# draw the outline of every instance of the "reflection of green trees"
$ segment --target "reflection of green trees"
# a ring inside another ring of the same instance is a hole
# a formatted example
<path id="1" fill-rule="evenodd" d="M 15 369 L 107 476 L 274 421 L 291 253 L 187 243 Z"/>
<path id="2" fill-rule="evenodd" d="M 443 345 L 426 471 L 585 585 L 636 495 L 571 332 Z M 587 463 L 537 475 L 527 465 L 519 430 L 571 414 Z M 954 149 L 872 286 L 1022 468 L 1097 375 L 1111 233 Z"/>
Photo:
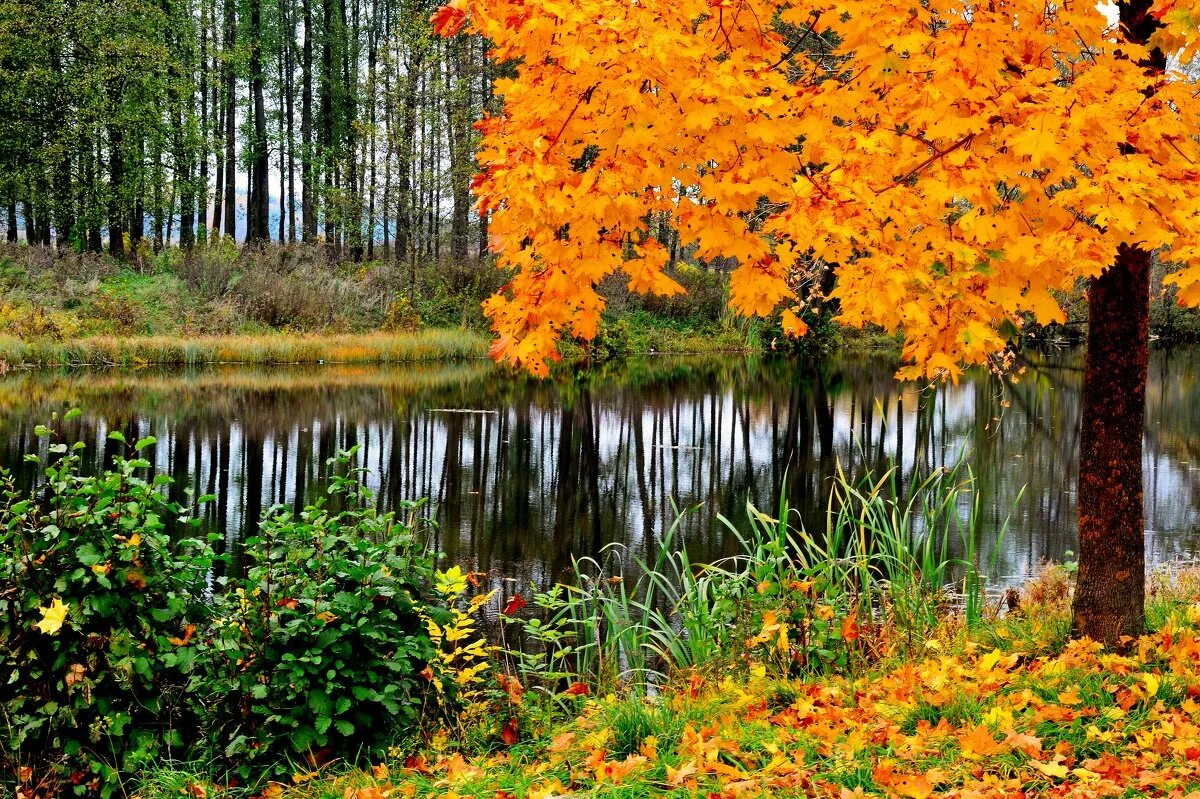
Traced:
<path id="1" fill-rule="evenodd" d="M 1032 356 L 1018 383 L 1006 384 L 980 370 L 953 387 L 896 383 L 894 362 L 884 358 L 844 358 L 810 365 L 781 359 L 644 359 L 577 372 L 565 368 L 547 382 L 503 373 L 486 363 L 376 367 L 217 368 L 183 372 L 11 373 L 0 378 L 0 460 L 14 466 L 34 443 L 33 428 L 53 410 L 79 404 L 86 413 L 67 434 L 91 442 L 88 454 L 93 467 L 114 451 L 103 435 L 110 429 L 159 437 L 152 460 L 185 488 L 220 497 L 205 510 L 213 529 L 243 530 L 263 507 L 323 490 L 326 458 L 357 443 L 364 463 L 375 472 L 381 504 L 428 496 L 434 510 L 433 543 L 453 559 L 525 578 L 557 576 L 577 557 L 615 540 L 636 544 L 647 557 L 677 507 L 702 506 L 682 527 L 692 553 L 713 558 L 733 548 L 715 513 L 741 519 L 747 497 L 763 508 L 776 507 L 782 491 L 810 530 L 820 530 L 834 466 L 840 461 L 851 476 L 899 463 L 906 482 L 970 451 L 987 523 L 978 548 L 990 558 L 995 532 L 1011 512 L 1013 526 L 998 556 L 1002 573 L 1022 573 L 1074 546 L 1079 358 L 1068 355 Z M 1149 518 L 1163 529 L 1151 545 L 1159 551 L 1191 542 L 1179 529 L 1195 524 L 1200 451 L 1199 353 L 1159 352 L 1151 360 L 1147 434 Z M 479 409 L 490 413 L 446 413 L 441 409 Z M 1020 506 L 1013 505 L 1021 486 L 1029 486 Z"/>

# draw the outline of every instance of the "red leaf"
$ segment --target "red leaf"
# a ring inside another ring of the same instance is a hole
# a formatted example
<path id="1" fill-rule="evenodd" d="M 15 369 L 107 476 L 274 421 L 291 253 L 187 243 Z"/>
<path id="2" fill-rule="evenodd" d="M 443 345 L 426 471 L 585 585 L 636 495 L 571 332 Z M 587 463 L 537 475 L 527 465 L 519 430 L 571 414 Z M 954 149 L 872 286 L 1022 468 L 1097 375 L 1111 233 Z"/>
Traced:
<path id="1" fill-rule="evenodd" d="M 841 635 L 847 642 L 852 642 L 858 639 L 861 635 L 859 627 L 855 616 L 849 614 L 845 619 L 842 625 Z"/>
<path id="2" fill-rule="evenodd" d="M 511 718 L 505 725 L 501 733 L 501 737 L 504 743 L 510 746 L 514 745 L 519 740 L 518 721 L 516 718 Z"/>
<path id="3" fill-rule="evenodd" d="M 526 601 L 520 593 L 517 593 L 509 600 L 502 614 L 511 616 L 517 613 L 527 605 Z"/>
<path id="4" fill-rule="evenodd" d="M 434 32 L 443 37 L 451 37 L 458 33 L 465 25 L 466 13 L 460 8 L 453 1 L 437 9 L 431 17 Z"/>
<path id="5" fill-rule="evenodd" d="M 566 690 L 564 694 L 568 696 L 586 696 L 590 694 L 590 688 L 585 684 L 581 682 L 573 682 Z"/>

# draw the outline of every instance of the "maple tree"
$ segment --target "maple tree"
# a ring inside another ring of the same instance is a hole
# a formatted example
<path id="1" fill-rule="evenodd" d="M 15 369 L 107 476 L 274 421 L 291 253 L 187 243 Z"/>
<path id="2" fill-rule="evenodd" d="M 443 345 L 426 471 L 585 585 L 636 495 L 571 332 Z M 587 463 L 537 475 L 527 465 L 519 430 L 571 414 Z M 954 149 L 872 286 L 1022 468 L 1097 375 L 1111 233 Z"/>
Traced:
<path id="1" fill-rule="evenodd" d="M 515 64 L 514 76 L 496 81 L 503 110 L 481 121 L 480 173 L 474 185 L 500 265 L 515 271 L 506 289 L 484 305 L 497 334 L 493 356 L 545 375 L 560 336 L 594 337 L 605 303 L 596 286 L 609 273 L 624 272 L 632 290 L 670 295 L 682 289 L 664 270 L 669 254 L 652 234 L 652 221 L 669 224 L 701 260 L 735 257 L 730 304 L 743 315 L 781 315 L 785 332 L 804 335 L 807 288 L 830 266 L 837 271 L 832 294 L 842 323 L 904 331 L 904 377 L 957 378 L 964 366 L 988 361 L 1030 318 L 1044 324 L 1065 320 L 1054 293 L 1090 280 L 1089 358 L 1085 377 L 1077 631 L 1109 643 L 1141 631 L 1143 579 L 1141 465 L 1150 251 L 1177 265 L 1169 277 L 1183 303 L 1200 304 L 1200 121 L 1193 83 L 1166 70 L 1164 51 L 1196 52 L 1200 7 L 1186 0 L 1119 3 L 1119 25 L 1090 3 L 1047 4 L 1042 0 L 834 0 L 787 3 L 768 0 L 453 0 L 434 14 L 434 29 L 446 36 L 467 28 L 492 42 L 494 59 Z"/>

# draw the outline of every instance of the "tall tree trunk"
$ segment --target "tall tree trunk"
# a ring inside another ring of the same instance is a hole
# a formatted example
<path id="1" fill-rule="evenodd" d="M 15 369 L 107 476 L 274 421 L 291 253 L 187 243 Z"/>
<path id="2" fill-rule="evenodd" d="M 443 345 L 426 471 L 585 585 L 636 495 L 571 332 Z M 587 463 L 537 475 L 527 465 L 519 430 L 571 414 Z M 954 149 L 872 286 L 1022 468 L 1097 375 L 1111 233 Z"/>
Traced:
<path id="1" fill-rule="evenodd" d="M 10 201 L 7 206 L 6 242 L 15 243 L 18 239 L 18 230 L 17 207 L 15 201 Z"/>
<path id="2" fill-rule="evenodd" d="M 450 240 L 452 260 L 461 264 L 467 258 L 469 234 L 469 216 L 471 201 L 469 186 L 472 173 L 470 147 L 471 124 L 470 91 L 466 64 L 468 39 L 461 35 L 447 42 L 446 88 L 447 144 L 452 203 Z"/>
<path id="3" fill-rule="evenodd" d="M 333 67 L 333 0 L 322 0 L 322 34 L 320 116 L 320 128 L 317 147 L 317 160 L 323 175 L 327 199 L 332 197 L 333 181 L 333 168 L 331 151 L 333 147 L 333 86 L 334 82 Z M 331 245 L 336 231 L 333 209 L 327 203 L 324 228 L 327 247 Z"/>
<path id="4" fill-rule="evenodd" d="M 414 248 L 413 239 L 416 225 L 415 214 L 416 206 L 412 176 L 414 168 L 417 127 L 417 106 L 418 78 L 423 67 L 422 45 L 418 43 L 413 45 L 405 78 L 397 176 L 397 192 L 396 205 L 397 213 L 395 245 L 398 258 L 403 258 Z"/>
<path id="5" fill-rule="evenodd" d="M 70 237 L 75 223 L 72 186 L 71 151 L 70 146 L 63 146 L 61 152 L 56 156 L 54 184 L 55 188 L 54 194 L 53 223 L 56 234 L 56 247 L 61 253 L 70 248 Z M 58 81 L 56 85 L 57 93 L 55 112 L 55 135 L 64 136 L 69 128 L 66 118 L 69 100 L 66 90 L 66 77 L 63 71 L 61 56 L 56 46 L 51 52 L 51 67 Z"/>
<path id="6" fill-rule="evenodd" d="M 253 135 L 248 206 L 247 243 L 270 241 L 268 214 L 269 207 L 268 188 L 269 159 L 268 155 L 261 42 L 261 0 L 250 0 L 250 86 L 253 120 Z"/>
<path id="7" fill-rule="evenodd" d="M 125 259 L 124 232 L 124 215 L 122 197 L 126 189 L 125 182 L 123 148 L 123 134 L 121 126 L 117 123 L 109 125 L 109 254 L 114 258 L 121 260 Z M 113 111 L 115 117 L 116 110 L 115 97 Z"/>
<path id="8" fill-rule="evenodd" d="M 163 189 L 165 181 L 165 175 L 162 159 L 162 148 L 157 139 L 154 146 L 154 181 L 151 193 L 152 209 L 152 215 L 154 220 L 153 235 L 153 247 L 156 253 L 162 250 L 165 244 L 166 216 L 170 211 L 164 205 Z"/>
<path id="9" fill-rule="evenodd" d="M 1083 393 L 1079 483 L 1079 572 L 1073 607 L 1073 633 L 1111 645 L 1119 645 L 1123 636 L 1139 636 L 1144 630 L 1145 572 L 1142 464 L 1148 351 L 1150 252 L 1135 246 L 1122 244 L 1112 267 L 1093 281 L 1088 291 L 1089 323 Z M 1150 14 L 1151 0 L 1118 3 L 1120 26 L 1128 42 L 1145 45 L 1159 24 Z M 1149 73 L 1162 74 L 1166 66 L 1165 56 L 1156 48 L 1141 64 Z"/>
<path id="10" fill-rule="evenodd" d="M 36 217 L 34 207 L 30 201 L 26 200 L 23 202 L 24 210 L 23 216 L 26 235 L 26 242 L 28 246 L 37 246 L 40 242 L 40 237 L 36 228 Z"/>
<path id="11" fill-rule="evenodd" d="M 305 243 L 315 242 L 317 212 L 313 170 L 312 113 L 313 91 L 312 81 L 313 61 L 313 19 L 310 0 L 303 0 L 302 7 L 304 18 L 304 36 L 301 61 L 302 76 L 301 101 L 301 191 L 302 238 Z"/>
<path id="12" fill-rule="evenodd" d="M 1144 624 L 1144 540 L 1142 462 L 1148 349 L 1149 253 L 1138 248 L 1122 247 L 1113 266 L 1093 282 L 1088 292 L 1089 324 L 1084 380 L 1078 494 L 1079 516 L 1079 571 L 1074 603 L 1074 633 L 1113 645 L 1122 637 L 1141 634 Z"/>
<path id="13" fill-rule="evenodd" d="M 64 148 L 55 172 L 54 223 L 55 240 L 54 245 L 61 252 L 66 252 L 71 246 L 71 230 L 74 226 L 74 202 L 71 189 L 71 151 Z"/>
<path id="14" fill-rule="evenodd" d="M 97 171 L 100 167 L 101 142 L 98 134 L 94 140 L 88 143 L 88 158 L 85 173 L 85 182 L 89 192 L 88 205 L 88 224 L 87 246 L 88 252 L 99 253 L 103 248 L 103 242 L 101 228 L 103 213 L 98 195 Z"/>
<path id="15" fill-rule="evenodd" d="M 288 224 L 288 241 L 296 242 L 295 142 L 294 137 L 294 79 L 295 25 L 291 2 L 287 0 L 282 0 L 280 6 L 285 21 L 283 26 L 286 38 L 284 50 L 285 76 L 282 88 L 284 95 L 284 116 L 286 123 L 287 175 L 286 185 Z"/>
<path id="16" fill-rule="evenodd" d="M 208 80 L 210 63 L 208 59 L 208 35 L 210 20 L 210 8 L 207 0 L 201 0 L 199 69 L 200 131 L 197 186 L 198 228 L 198 239 L 202 245 L 208 239 L 207 203 L 208 181 L 208 152 L 209 132 L 208 103 Z"/>
<path id="17" fill-rule="evenodd" d="M 134 182 L 134 195 L 131 205 L 129 221 L 129 234 L 131 250 L 130 256 L 136 257 L 139 246 L 144 236 L 144 230 L 145 218 L 143 182 L 145 154 L 145 143 L 143 138 L 139 135 L 136 150 L 137 158 L 137 169 Z"/>
<path id="18" fill-rule="evenodd" d="M 236 8 L 236 0 L 225 0 L 224 10 L 225 18 L 225 33 L 224 48 L 228 59 L 225 64 L 225 178 L 224 221 L 225 235 L 236 241 L 236 87 L 237 80 L 235 68 L 232 62 L 237 39 Z"/>
<path id="19" fill-rule="evenodd" d="M 383 21 L 384 62 L 383 77 L 384 127 L 385 131 L 383 179 L 380 217 L 382 224 L 382 240 L 383 260 L 388 261 L 390 256 L 389 225 L 391 166 L 392 148 L 394 139 L 391 85 L 391 72 L 394 61 L 390 56 L 392 49 L 391 22 L 391 6 L 389 0 L 384 0 Z"/>
<path id="20" fill-rule="evenodd" d="M 369 90 L 367 100 L 369 107 L 368 115 L 370 132 L 369 151 L 367 159 L 369 175 L 366 179 L 368 196 L 366 220 L 366 256 L 368 260 L 374 259 L 376 195 L 376 146 L 377 134 L 378 76 L 377 71 L 378 53 L 377 46 L 378 34 L 379 4 L 378 0 L 372 0 L 368 50 L 368 84 Z"/>
<path id="21" fill-rule="evenodd" d="M 225 108 L 223 103 L 218 102 L 213 109 L 220 108 L 217 114 L 218 118 L 215 129 L 218 138 L 214 147 L 215 165 L 215 180 L 212 222 L 212 233 L 215 238 L 219 238 L 221 234 L 223 218 L 224 176 L 224 148 L 222 144 L 225 126 Z M 223 85 L 223 81 L 215 81 L 219 83 Z"/>

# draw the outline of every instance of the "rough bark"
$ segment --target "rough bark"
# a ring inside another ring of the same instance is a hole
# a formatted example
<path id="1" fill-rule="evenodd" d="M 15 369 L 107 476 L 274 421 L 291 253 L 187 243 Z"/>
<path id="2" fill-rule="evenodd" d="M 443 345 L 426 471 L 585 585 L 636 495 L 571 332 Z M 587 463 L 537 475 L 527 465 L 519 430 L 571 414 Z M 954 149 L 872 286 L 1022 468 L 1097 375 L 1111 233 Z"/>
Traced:
<path id="1" fill-rule="evenodd" d="M 1093 282 L 1088 291 L 1089 323 L 1083 394 L 1079 485 L 1079 572 L 1073 607 L 1073 634 L 1118 646 L 1124 636 L 1137 636 L 1144 631 L 1145 558 L 1142 461 L 1149 334 L 1149 285 L 1151 253 L 1134 245 L 1121 245 L 1113 266 Z M 1118 4 L 1120 24 L 1127 41 L 1145 45 L 1158 25 L 1150 14 L 1151 0 L 1136 0 Z M 1166 69 L 1165 56 L 1156 49 L 1141 64 L 1148 72 L 1160 74 Z"/>
<path id="2" fill-rule="evenodd" d="M 1079 572 L 1074 604 L 1075 633 L 1113 646 L 1124 636 L 1137 636 L 1144 628 L 1144 540 L 1142 455 L 1148 351 L 1148 316 L 1150 253 L 1137 248 L 1123 246 L 1113 267 L 1093 282 L 1089 290 L 1089 325 L 1083 396 L 1079 485 Z"/>

